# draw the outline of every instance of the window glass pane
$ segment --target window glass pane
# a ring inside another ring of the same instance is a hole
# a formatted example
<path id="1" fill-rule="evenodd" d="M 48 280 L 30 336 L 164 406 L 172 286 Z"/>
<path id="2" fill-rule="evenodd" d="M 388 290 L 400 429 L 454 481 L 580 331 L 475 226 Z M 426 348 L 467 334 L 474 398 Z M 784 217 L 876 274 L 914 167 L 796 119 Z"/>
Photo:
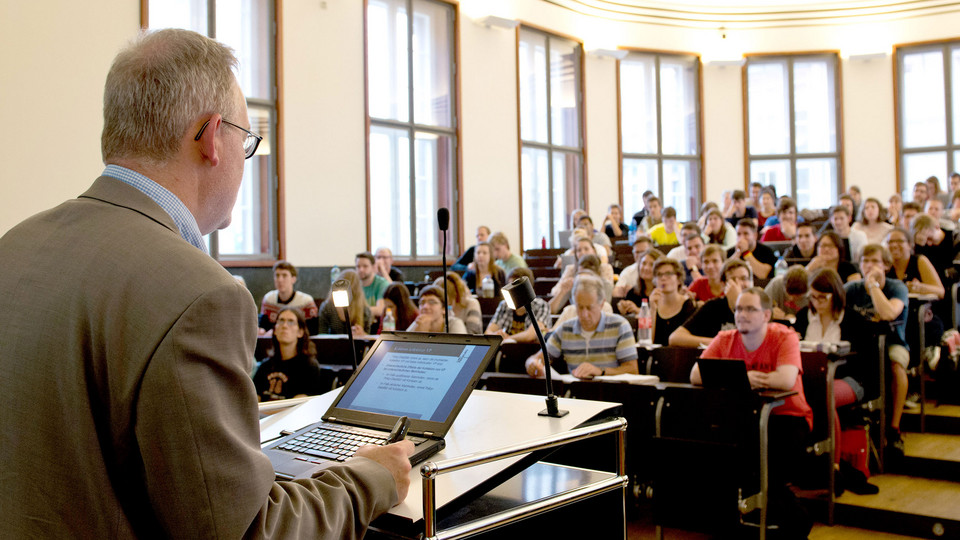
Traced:
<path id="1" fill-rule="evenodd" d="M 369 141 L 371 158 L 369 163 L 370 171 L 370 221 L 372 246 L 388 246 L 397 256 L 411 253 L 410 185 L 410 142 L 406 130 L 388 128 L 381 126 L 371 126 Z"/>
<path id="2" fill-rule="evenodd" d="M 273 161 L 275 155 L 272 151 L 273 131 L 272 109 L 248 106 L 251 130 L 263 137 L 255 155 L 245 161 L 244 174 L 237 200 L 233 208 L 230 226 L 218 232 L 218 251 L 221 256 L 233 256 L 251 254 L 267 255 L 272 253 L 272 236 L 271 225 L 276 222 L 271 214 L 274 207 L 271 185 L 275 167 Z"/>
<path id="3" fill-rule="evenodd" d="M 799 208 L 826 208 L 834 204 L 837 188 L 837 171 L 836 160 L 832 158 L 825 158 L 821 159 L 798 159 L 796 184 L 797 188 L 797 203 Z"/>
<path id="4" fill-rule="evenodd" d="M 272 21 L 267 0 L 216 0 L 216 35 L 217 39 L 233 48 L 240 64 L 239 75 L 240 86 L 247 98 L 273 99 L 272 52 L 270 42 Z"/>
<path id="5" fill-rule="evenodd" d="M 521 30 L 519 48 L 519 68 L 521 135 L 522 140 L 548 143 L 547 120 L 547 78 L 546 55 L 546 36 L 538 33 Z"/>
<path id="6" fill-rule="evenodd" d="M 652 159 L 625 159 L 623 161 L 624 221 L 643 208 L 642 194 L 648 190 L 659 194 L 659 182 L 657 170 L 657 161 Z"/>
<path id="7" fill-rule="evenodd" d="M 407 121 L 409 116 L 408 73 L 408 63 L 407 56 L 408 48 L 406 0 L 369 0 L 367 14 L 367 48 L 369 113 L 371 117 L 403 121 Z"/>
<path id="8" fill-rule="evenodd" d="M 749 131 L 749 150 L 751 155 L 786 154 L 790 152 L 790 140 L 788 98 L 788 75 L 786 61 L 750 63 L 747 68 Z"/>
<path id="9" fill-rule="evenodd" d="M 946 144 L 945 99 L 944 89 L 943 56 L 941 50 L 903 54 L 901 80 L 902 88 L 901 109 L 903 148 L 909 148 L 942 145 Z"/>
<path id="10" fill-rule="evenodd" d="M 581 198 L 579 191 L 580 182 L 579 173 L 581 169 L 579 155 L 565 152 L 553 152 L 553 226 L 554 234 L 568 228 L 568 218 L 579 205 Z"/>
<path id="11" fill-rule="evenodd" d="M 451 80 L 452 22 L 450 18 L 451 12 L 448 6 L 418 0 L 414 2 L 413 39 L 414 122 L 423 125 L 450 127 L 452 118 Z"/>
<path id="12" fill-rule="evenodd" d="M 693 59 L 662 58 L 660 64 L 662 147 L 662 153 L 666 155 L 683 155 L 689 156 L 697 154 L 697 73 L 696 64 Z"/>
<path id="13" fill-rule="evenodd" d="M 836 108 L 834 72 L 834 63 L 824 59 L 798 60 L 793 63 L 794 103 L 796 150 L 797 154 L 810 153 L 827 153 L 836 151 Z"/>
<path id="14" fill-rule="evenodd" d="M 621 118 L 622 148 L 624 153 L 649 154 L 657 154 L 657 123 L 656 98 L 655 57 L 629 55 L 620 65 Z"/>
<path id="15" fill-rule="evenodd" d="M 558 245 L 557 239 L 552 236 L 550 230 L 550 186 L 548 152 L 542 149 L 523 147 L 521 155 L 521 189 L 523 201 L 522 215 L 523 221 L 523 242 L 525 247 L 540 246 L 542 238 L 547 238 L 548 246 Z"/>
<path id="16" fill-rule="evenodd" d="M 550 104 L 552 128 L 552 144 L 570 147 L 580 147 L 578 108 L 579 80 L 579 45 L 565 40 L 550 38 Z"/>
<path id="17" fill-rule="evenodd" d="M 148 3 L 148 23 L 150 29 L 175 28 L 189 29 L 204 35 L 208 35 L 208 9 L 206 0 L 155 0 Z"/>
<path id="18" fill-rule="evenodd" d="M 929 176 L 936 176 L 941 179 L 947 174 L 947 152 L 930 152 L 928 153 L 909 153 L 903 155 L 902 182 L 902 197 L 904 201 L 913 201 L 913 186 L 918 182 L 924 182 Z M 941 181 L 941 188 L 945 183 Z"/>
<path id="19" fill-rule="evenodd" d="M 692 220 L 697 216 L 699 186 L 697 170 L 697 164 L 690 160 L 663 160 L 663 183 L 664 187 L 663 206 L 673 206 L 677 212 L 677 219 L 681 222 Z"/>
<path id="20" fill-rule="evenodd" d="M 955 145 L 960 144 L 960 48 L 952 48 L 951 53 L 951 100 L 953 117 L 952 122 L 952 137 L 951 142 Z M 955 168 L 958 161 L 954 160 Z"/>
<path id="21" fill-rule="evenodd" d="M 778 194 L 782 195 L 791 193 L 791 166 L 789 160 L 753 160 L 750 164 L 750 182 L 758 182 L 763 185 L 774 185 Z"/>
<path id="22" fill-rule="evenodd" d="M 421 132 L 415 134 L 415 179 L 417 256 L 440 256 L 442 249 L 442 238 L 437 225 L 437 210 L 442 207 L 453 209 L 451 187 L 453 183 L 453 149 L 452 138 L 447 136 Z M 447 239 L 447 250 L 449 255 L 453 253 L 452 239 L 456 237 L 455 219 L 451 219 Z"/>

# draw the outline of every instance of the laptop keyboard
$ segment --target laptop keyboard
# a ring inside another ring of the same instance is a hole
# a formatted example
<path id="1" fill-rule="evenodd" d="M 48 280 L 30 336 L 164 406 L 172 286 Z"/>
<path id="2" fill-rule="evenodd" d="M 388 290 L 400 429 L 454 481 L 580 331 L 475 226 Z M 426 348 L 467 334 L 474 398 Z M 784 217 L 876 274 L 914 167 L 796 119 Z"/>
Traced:
<path id="1" fill-rule="evenodd" d="M 281 444 L 276 448 L 315 458 L 339 461 L 344 461 L 353 456 L 359 447 L 367 445 L 386 445 L 386 438 L 384 433 L 350 426 L 330 424 L 323 424 Z M 407 435 L 406 439 L 413 441 L 416 446 L 427 440 L 426 439 Z"/>

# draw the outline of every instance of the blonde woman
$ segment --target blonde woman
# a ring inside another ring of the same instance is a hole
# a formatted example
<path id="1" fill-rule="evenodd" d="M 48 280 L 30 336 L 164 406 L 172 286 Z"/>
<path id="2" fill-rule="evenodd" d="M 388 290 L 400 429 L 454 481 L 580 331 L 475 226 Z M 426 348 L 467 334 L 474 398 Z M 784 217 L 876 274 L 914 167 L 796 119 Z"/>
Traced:
<path id="1" fill-rule="evenodd" d="M 459 275 L 454 272 L 447 272 L 447 299 L 453 314 L 464 322 L 467 332 L 471 334 L 479 334 L 483 332 L 481 307 L 478 300 L 471 295 L 466 285 Z M 434 281 L 434 286 L 442 288 L 445 284 L 442 276 Z"/>
<path id="2" fill-rule="evenodd" d="M 492 246 L 487 242 L 480 242 L 475 246 L 474 257 L 474 261 L 469 269 L 464 273 L 463 279 L 471 292 L 478 294 L 482 286 L 483 279 L 488 276 L 494 281 L 494 297 L 500 298 L 500 289 L 505 283 L 505 275 L 503 269 L 496 265 L 494 259 Z"/>
<path id="3" fill-rule="evenodd" d="M 373 318 L 366 299 L 358 274 L 352 270 L 345 270 L 340 273 L 339 278 L 346 280 L 350 283 L 349 292 L 350 304 L 347 308 L 354 336 L 362 336 L 369 333 Z M 320 306 L 319 327 L 319 334 L 347 334 L 347 325 L 342 314 L 342 309 L 335 307 L 332 297 L 332 289 Z"/>

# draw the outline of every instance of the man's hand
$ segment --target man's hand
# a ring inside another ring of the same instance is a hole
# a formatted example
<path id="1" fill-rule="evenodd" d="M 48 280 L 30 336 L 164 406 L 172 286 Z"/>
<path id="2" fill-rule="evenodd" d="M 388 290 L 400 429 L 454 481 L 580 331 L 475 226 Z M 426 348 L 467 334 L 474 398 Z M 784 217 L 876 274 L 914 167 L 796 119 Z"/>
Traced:
<path id="1" fill-rule="evenodd" d="M 865 277 L 865 281 L 871 283 L 875 286 L 882 288 L 882 287 L 885 282 L 885 276 L 882 270 L 877 268 L 873 268 Z"/>
<path id="2" fill-rule="evenodd" d="M 601 375 L 601 369 L 593 365 L 594 364 L 584 362 L 577 366 L 572 373 L 575 377 L 582 379 L 589 379 Z"/>
<path id="3" fill-rule="evenodd" d="M 545 376 L 544 365 L 542 358 L 531 358 L 526 361 L 526 370 L 528 374 L 533 377 L 538 377 Z"/>
<path id="4" fill-rule="evenodd" d="M 394 477 L 398 496 L 398 503 L 403 502 L 409 490 L 410 482 L 409 473 L 411 469 L 409 458 L 414 452 L 415 447 L 412 441 L 405 440 L 400 442 L 384 446 L 369 445 L 361 447 L 356 451 L 355 456 L 362 457 L 373 460 L 388 469 Z"/>
<path id="5" fill-rule="evenodd" d="M 736 251 L 735 256 L 739 256 L 745 252 L 749 251 L 749 243 L 747 239 L 743 238 L 739 238 L 736 243 Z"/>
<path id="6" fill-rule="evenodd" d="M 731 279 L 726 282 L 724 289 L 724 294 L 727 299 L 730 300 L 736 301 L 739 297 L 742 291 L 740 286 L 736 281 Z"/>
<path id="7" fill-rule="evenodd" d="M 752 389 L 768 388 L 768 384 L 769 374 L 763 372 L 751 370 L 747 372 L 749 381 Z"/>

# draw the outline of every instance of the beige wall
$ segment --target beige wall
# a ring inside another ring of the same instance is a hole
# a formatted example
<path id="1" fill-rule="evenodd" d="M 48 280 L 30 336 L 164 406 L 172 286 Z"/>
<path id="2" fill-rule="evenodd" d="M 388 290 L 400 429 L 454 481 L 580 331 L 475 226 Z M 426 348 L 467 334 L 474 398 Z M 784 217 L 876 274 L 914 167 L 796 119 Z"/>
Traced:
<path id="1" fill-rule="evenodd" d="M 843 56 L 891 51 L 893 44 L 960 37 L 960 15 L 951 13 L 858 25 L 728 31 L 725 40 L 716 29 L 693 30 L 636 23 L 617 23 L 580 16 L 538 0 L 462 0 L 459 26 L 464 236 L 468 245 L 478 224 L 505 231 L 516 247 L 519 242 L 519 220 L 515 32 L 478 25 L 470 17 L 491 14 L 513 18 L 583 40 L 587 49 L 632 47 L 703 54 L 704 172 L 708 199 L 744 183 L 742 87 L 740 68 L 708 63 L 712 59 L 724 59 L 755 52 L 840 51 Z M 0 233 L 31 214 L 80 193 L 100 170 L 99 141 L 102 82 L 114 53 L 138 30 L 139 2 L 135 0 L 52 1 L 0 3 L 0 114 L 8 128 L 0 153 L 4 165 L 0 177 Z M 362 4 L 361 0 L 327 0 L 323 2 L 283 1 L 283 121 L 280 127 L 285 156 L 286 247 L 288 257 L 299 265 L 346 265 L 366 243 Z M 895 187 L 895 142 L 891 56 L 842 62 L 844 162 L 847 182 L 859 184 L 866 194 L 886 197 Z M 598 218 L 618 196 L 616 61 L 588 54 L 585 60 L 585 101 L 589 211 Z"/>

